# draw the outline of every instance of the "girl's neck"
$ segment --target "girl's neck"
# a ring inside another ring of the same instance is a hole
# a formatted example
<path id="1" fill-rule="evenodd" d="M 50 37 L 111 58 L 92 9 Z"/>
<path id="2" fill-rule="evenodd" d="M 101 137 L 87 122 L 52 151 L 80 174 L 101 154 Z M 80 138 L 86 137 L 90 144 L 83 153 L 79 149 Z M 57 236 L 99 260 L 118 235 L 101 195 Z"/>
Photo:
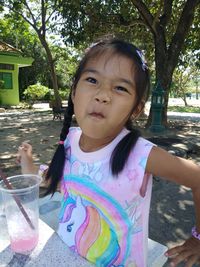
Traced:
<path id="1" fill-rule="evenodd" d="M 116 136 L 108 137 L 104 139 L 94 139 L 87 136 L 82 133 L 80 137 L 79 144 L 80 149 L 84 152 L 93 152 L 98 150 L 108 145 Z"/>

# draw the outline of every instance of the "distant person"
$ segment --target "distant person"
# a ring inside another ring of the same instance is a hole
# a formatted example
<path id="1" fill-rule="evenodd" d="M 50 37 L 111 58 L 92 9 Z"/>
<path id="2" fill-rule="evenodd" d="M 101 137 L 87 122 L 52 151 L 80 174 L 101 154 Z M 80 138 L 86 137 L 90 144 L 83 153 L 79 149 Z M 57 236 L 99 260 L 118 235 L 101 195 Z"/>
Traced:
<path id="1" fill-rule="evenodd" d="M 133 45 L 121 40 L 112 39 L 101 41 L 90 47 L 81 61 L 75 74 L 70 96 L 58 147 L 47 172 L 45 179 L 48 185 L 47 193 L 54 193 L 59 186 L 63 194 L 62 206 L 60 212 L 58 233 L 61 238 L 71 249 L 98 266 L 147 267 L 148 220 L 152 186 L 152 175 L 163 177 L 168 180 L 188 187 L 192 189 L 196 211 L 196 225 L 193 229 L 191 236 L 184 244 L 168 250 L 165 256 L 172 257 L 171 266 L 176 266 L 181 262 L 185 262 L 185 266 L 191 266 L 200 260 L 200 167 L 189 161 L 174 156 L 141 137 L 139 132 L 132 128 L 132 121 L 141 113 L 148 98 L 150 85 L 149 80 L 149 71 L 141 51 Z M 32 146 L 24 142 L 19 149 L 18 159 L 21 163 L 22 173 L 32 173 L 38 171 L 38 167 L 34 165 L 32 157 Z M 79 127 L 70 127 L 74 113 Z"/>
<path id="2" fill-rule="evenodd" d="M 190 100 L 192 98 L 192 94 L 190 93 L 186 93 L 186 97 L 189 97 Z"/>

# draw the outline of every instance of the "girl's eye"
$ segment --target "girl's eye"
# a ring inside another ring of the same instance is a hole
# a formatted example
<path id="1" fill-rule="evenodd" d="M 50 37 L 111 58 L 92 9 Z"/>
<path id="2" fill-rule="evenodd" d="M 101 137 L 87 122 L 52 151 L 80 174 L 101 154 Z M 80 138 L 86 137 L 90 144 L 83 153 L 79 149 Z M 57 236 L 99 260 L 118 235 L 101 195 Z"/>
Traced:
<path id="1" fill-rule="evenodd" d="M 96 84 L 97 82 L 97 80 L 95 78 L 89 77 L 85 79 L 87 80 L 86 81 L 90 82 L 88 83 Z"/>
<path id="2" fill-rule="evenodd" d="M 118 91 L 127 92 L 128 94 L 128 90 L 124 87 L 120 86 L 117 86 L 116 89 Z"/>

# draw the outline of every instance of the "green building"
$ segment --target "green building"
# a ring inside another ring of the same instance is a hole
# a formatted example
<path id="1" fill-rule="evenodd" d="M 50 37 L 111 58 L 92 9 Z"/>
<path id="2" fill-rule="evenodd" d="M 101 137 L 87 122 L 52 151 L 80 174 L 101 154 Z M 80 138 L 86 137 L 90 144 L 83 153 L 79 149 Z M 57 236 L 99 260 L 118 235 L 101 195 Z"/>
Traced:
<path id="1" fill-rule="evenodd" d="M 0 42 L 0 105 L 15 105 L 19 104 L 19 84 L 18 80 L 19 68 L 22 67 L 31 66 L 33 61 L 33 59 L 31 58 L 27 58 L 22 56 L 22 52 L 19 50 L 1 41 Z"/>

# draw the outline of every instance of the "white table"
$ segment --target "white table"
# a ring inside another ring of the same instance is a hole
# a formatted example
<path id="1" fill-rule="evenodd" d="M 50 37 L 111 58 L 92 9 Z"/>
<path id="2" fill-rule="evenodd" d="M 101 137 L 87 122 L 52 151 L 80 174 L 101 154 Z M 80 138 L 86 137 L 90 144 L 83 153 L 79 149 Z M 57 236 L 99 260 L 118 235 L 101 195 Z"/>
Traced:
<path id="1" fill-rule="evenodd" d="M 70 266 L 89 267 L 93 266 L 93 265 L 69 250 L 63 243 L 53 229 L 49 227 L 46 223 L 41 220 L 39 222 L 39 242 L 37 246 L 30 255 L 26 255 L 16 254 L 12 252 L 9 245 L 9 241 L 4 234 L 4 240 L 2 237 L 2 232 L 1 230 L 0 244 L 0 266 L 3 267 L 9 266 L 10 267 L 41 267 L 39 266 L 45 267 Z M 0 218 L 1 229 L 4 224 L 5 227 L 5 219 Z"/>
<path id="2" fill-rule="evenodd" d="M 58 214 L 60 206 L 61 194 L 59 193 L 55 193 L 53 198 L 47 197 L 40 199 L 39 204 L 40 217 L 39 226 L 39 242 L 37 246 L 29 256 L 23 256 L 19 254 L 14 254 L 11 250 L 9 244 L 8 233 L 7 233 L 5 217 L 0 216 L 0 267 L 7 267 L 5 266 L 14 267 L 58 267 L 56 266 L 63 267 L 91 267 L 95 265 L 93 265 L 77 255 L 77 254 L 70 251 L 58 236 L 55 231 L 57 229 L 58 221 L 57 223 Z M 161 267 L 166 262 L 166 258 L 163 253 L 168 249 L 166 247 L 150 239 L 149 238 L 148 247 L 148 267 Z"/>

